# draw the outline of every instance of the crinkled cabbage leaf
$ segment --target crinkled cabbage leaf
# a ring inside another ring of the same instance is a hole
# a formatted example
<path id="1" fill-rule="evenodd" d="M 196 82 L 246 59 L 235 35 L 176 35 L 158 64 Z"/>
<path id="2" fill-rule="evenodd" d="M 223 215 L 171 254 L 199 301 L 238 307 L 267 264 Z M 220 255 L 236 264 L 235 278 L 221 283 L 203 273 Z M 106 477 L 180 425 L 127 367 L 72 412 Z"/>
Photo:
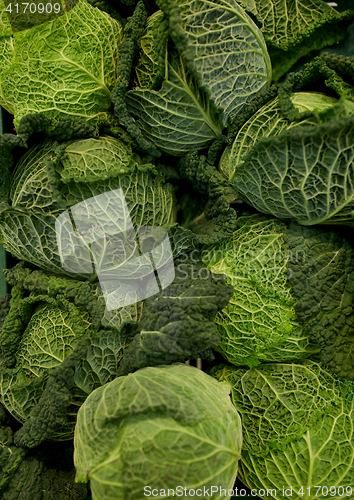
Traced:
<path id="1" fill-rule="evenodd" d="M 237 228 L 232 237 L 219 244 L 204 248 L 203 253 L 207 267 L 215 275 L 225 274 L 227 283 L 234 287 L 234 292 L 227 306 L 215 318 L 222 339 L 216 348 L 229 362 L 239 366 L 254 366 L 263 361 L 288 361 L 307 357 L 312 353 L 308 331 L 300 326 L 295 312 L 296 298 L 288 281 L 288 273 L 293 264 L 289 262 L 291 255 L 284 241 L 284 234 L 287 230 L 287 225 L 278 220 L 258 215 L 240 217 L 237 222 Z"/>
<path id="2" fill-rule="evenodd" d="M 128 246 L 123 244 L 121 233 L 129 230 L 130 219 L 134 226 L 161 226 L 171 222 L 173 211 L 173 189 L 151 164 L 139 165 L 140 159 L 120 140 L 110 137 L 101 137 L 96 139 L 84 139 L 60 144 L 50 141 L 33 146 L 21 159 L 13 174 L 10 192 L 11 207 L 4 208 L 0 216 L 0 226 L 1 240 L 7 250 L 15 256 L 32 263 L 45 270 L 60 274 L 91 279 L 93 274 L 90 252 L 82 250 L 82 243 L 75 238 L 69 216 L 65 216 L 65 209 L 76 206 L 75 219 L 76 225 L 88 231 L 87 225 L 98 223 L 103 230 L 91 237 L 97 240 L 96 259 L 107 265 L 108 261 L 114 268 L 124 263 L 124 254 L 126 259 L 136 251 L 135 232 Z M 60 255 L 72 246 L 72 254 L 80 255 L 74 267 L 64 267 Z M 93 200 L 101 194 L 100 202 Z M 114 237 L 116 244 L 108 244 Z"/>
<path id="3" fill-rule="evenodd" d="M 268 45 L 273 67 L 273 77 L 276 81 L 294 65 L 296 61 L 310 52 L 324 47 L 333 45 L 344 39 L 346 35 L 346 27 L 352 22 L 354 14 L 351 10 L 340 13 L 327 2 L 320 0 L 237 0 L 240 5 L 249 13 L 253 15 L 258 23 Z"/>

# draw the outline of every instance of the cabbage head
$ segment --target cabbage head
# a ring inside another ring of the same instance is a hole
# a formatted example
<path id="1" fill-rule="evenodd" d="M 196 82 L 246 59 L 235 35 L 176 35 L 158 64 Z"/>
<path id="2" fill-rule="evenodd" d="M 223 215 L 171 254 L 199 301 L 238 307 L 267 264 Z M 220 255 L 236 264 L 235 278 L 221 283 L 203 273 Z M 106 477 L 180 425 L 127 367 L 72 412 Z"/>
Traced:
<path id="1" fill-rule="evenodd" d="M 151 164 L 142 164 L 142 160 L 133 153 L 130 146 L 117 139 L 108 136 L 59 143 L 48 140 L 34 146 L 21 158 L 12 175 L 9 197 L 10 206 L 4 206 L 0 217 L 0 238 L 6 250 L 16 257 L 31 263 L 46 271 L 73 277 L 94 280 L 98 277 L 92 268 L 90 252 L 83 253 L 81 243 L 76 238 L 67 210 L 75 206 L 75 224 L 80 230 L 83 226 L 88 233 L 98 226 L 103 230 L 99 235 L 95 233 L 94 238 L 99 241 L 94 250 L 95 261 L 118 266 L 134 252 L 135 232 L 131 244 L 124 246 L 118 235 L 129 230 L 128 219 L 135 226 L 162 226 L 173 221 L 173 189 Z M 64 247 L 72 249 L 72 253 L 79 256 L 79 267 L 64 267 L 59 256 Z M 111 192 L 124 194 L 119 200 Z M 91 203 L 100 195 L 99 202 Z"/>
<path id="2" fill-rule="evenodd" d="M 141 500 L 147 497 L 144 487 L 148 486 L 159 491 L 159 496 L 167 496 L 167 490 L 182 485 L 188 490 L 206 489 L 210 491 L 211 485 L 218 485 L 227 490 L 233 488 L 237 473 L 242 443 L 241 421 L 229 399 L 230 384 L 221 384 L 208 375 L 193 367 L 179 364 L 143 368 L 127 376 L 120 377 L 93 392 L 87 399 L 79 411 L 74 440 L 74 459 L 78 482 L 90 482 L 94 500 Z"/>
<path id="3" fill-rule="evenodd" d="M 263 361 L 287 361 L 308 357 L 311 353 L 309 333 L 299 324 L 295 309 L 297 299 L 288 281 L 289 267 L 299 263 L 291 263 L 291 253 L 284 240 L 284 234 L 288 229 L 287 225 L 279 220 L 259 215 L 238 217 L 236 230 L 232 237 L 217 245 L 204 248 L 204 260 L 209 270 L 215 275 L 225 274 L 227 283 L 234 287 L 233 295 L 228 304 L 215 318 L 222 339 L 216 349 L 231 363 L 240 366 L 253 366 Z"/>
<path id="4" fill-rule="evenodd" d="M 5 9 L 8 3 L 0 0 L 0 52 L 2 56 L 0 64 L 0 104 L 11 113 L 15 115 L 15 127 L 17 127 L 21 118 L 29 114 L 42 113 L 51 118 L 67 117 L 82 118 L 94 123 L 107 119 L 111 106 L 110 92 L 116 84 L 116 69 L 118 57 L 118 48 L 122 35 L 121 24 L 107 14 L 92 6 L 85 0 L 79 0 L 73 8 L 64 8 L 62 15 L 38 25 L 14 32 Z"/>
<path id="5" fill-rule="evenodd" d="M 35 307 L 34 312 L 31 317 L 19 343 L 16 355 L 16 367 L 11 370 L 5 370 L 3 366 L 6 361 L 2 356 L 2 367 L 0 371 L 0 400 L 9 413 L 20 422 L 24 423 L 30 416 L 31 412 L 38 402 L 46 385 L 51 369 L 58 367 L 73 350 L 90 325 L 88 313 L 79 310 L 71 303 L 47 299 L 42 301 L 38 298 L 32 298 L 25 303 L 29 310 L 31 302 Z M 52 437 L 61 440 L 70 438 L 73 430 L 75 410 L 71 408 L 69 422 L 58 430 Z"/>
<path id="6" fill-rule="evenodd" d="M 183 0 L 158 1 L 161 11 L 156 12 L 148 19 L 145 32 L 141 39 L 140 57 L 136 69 L 136 88 L 127 92 L 125 99 L 129 112 L 135 117 L 142 132 L 158 149 L 171 155 L 180 156 L 192 149 L 200 149 L 208 146 L 221 135 L 223 130 L 247 104 L 259 94 L 265 92 L 271 81 L 271 65 L 263 35 L 249 16 L 235 0 L 228 0 L 193 3 Z"/>
<path id="7" fill-rule="evenodd" d="M 32 290 L 29 294 L 18 284 L 13 287 L 11 307 L 0 333 L 0 402 L 13 417 L 21 423 L 26 425 L 31 421 L 35 430 L 26 435 L 28 441 L 48 438 L 52 440 L 66 440 L 72 438 L 78 409 L 90 392 L 101 385 L 113 379 L 116 374 L 127 341 L 117 321 L 109 328 L 103 328 L 100 324 L 105 308 L 97 300 L 87 283 L 47 277 L 41 271 L 35 271 L 33 275 L 29 269 L 21 267 L 13 270 L 12 279 L 17 272 L 18 278 L 26 276 L 27 284 Z M 36 289 L 48 286 L 53 289 L 46 294 L 40 294 Z"/>
<path id="8" fill-rule="evenodd" d="M 239 130 L 232 146 L 226 149 L 220 163 L 220 169 L 232 183 L 239 197 L 261 212 L 283 219 L 291 219 L 302 225 L 333 224 L 354 225 L 354 185 L 352 175 L 354 160 L 354 102 L 343 99 L 338 102 L 333 98 L 321 94 L 297 93 L 290 98 L 295 108 L 292 112 L 292 120 L 286 118 L 285 110 L 281 105 L 280 99 L 276 98 L 259 109 Z"/>
<path id="9" fill-rule="evenodd" d="M 354 386 L 353 382 L 339 380 L 331 375 L 318 364 L 310 361 L 305 361 L 299 364 L 265 364 L 249 369 L 237 369 L 230 366 L 216 367 L 214 374 L 218 380 L 225 380 L 232 384 L 232 401 L 241 416 L 244 440 L 240 465 L 240 478 L 247 487 L 268 493 L 260 498 L 277 497 L 285 486 L 285 495 L 295 500 L 306 499 L 310 500 L 332 498 L 336 499 L 353 497 L 354 491 L 353 463 L 354 459 L 354 435 L 353 431 L 354 411 Z"/>
<path id="10" fill-rule="evenodd" d="M 354 249 L 348 240 L 340 234 L 326 229 L 301 226 L 295 222 L 290 224 L 264 215 L 256 214 L 239 217 L 233 237 L 221 243 L 205 248 L 203 252 L 205 263 L 211 272 L 218 275 L 225 274 L 227 283 L 234 286 L 233 295 L 228 305 L 216 315 L 216 320 L 222 339 L 217 349 L 231 363 L 237 366 L 254 366 L 263 361 L 283 362 L 306 358 L 312 356 L 336 376 L 354 381 L 354 350 L 353 325 L 354 296 L 353 292 L 354 272 Z"/>

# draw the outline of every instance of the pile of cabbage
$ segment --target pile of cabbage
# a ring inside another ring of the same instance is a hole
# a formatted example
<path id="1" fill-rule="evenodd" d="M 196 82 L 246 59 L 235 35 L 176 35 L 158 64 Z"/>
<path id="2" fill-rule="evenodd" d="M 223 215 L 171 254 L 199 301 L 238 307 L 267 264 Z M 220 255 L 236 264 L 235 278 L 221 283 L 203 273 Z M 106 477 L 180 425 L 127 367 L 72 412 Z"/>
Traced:
<path id="1" fill-rule="evenodd" d="M 0 101 L 8 128 L 0 138 L 0 240 L 8 255 L 8 268 L 4 272 L 10 293 L 0 299 L 0 496 L 5 500 L 135 500 L 173 496 L 227 499 L 251 494 L 253 498 L 338 499 L 354 497 L 354 55 L 335 53 L 349 45 L 354 12 L 337 10 L 321 0 L 297 2 L 222 0 L 188 2 L 184 0 L 122 1 L 75 0 L 56 3 L 52 10 L 22 12 L 5 0 L 0 0 Z M 304 55 L 310 61 L 299 71 L 289 72 Z M 314 52 L 336 44 L 331 53 Z"/>

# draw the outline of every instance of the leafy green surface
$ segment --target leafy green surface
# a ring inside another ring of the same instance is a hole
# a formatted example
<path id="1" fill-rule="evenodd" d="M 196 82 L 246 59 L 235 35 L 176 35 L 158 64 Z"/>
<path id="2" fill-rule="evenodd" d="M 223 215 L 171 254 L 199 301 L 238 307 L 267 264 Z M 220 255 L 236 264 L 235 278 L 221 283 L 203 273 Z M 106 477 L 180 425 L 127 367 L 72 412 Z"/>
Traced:
<path id="1" fill-rule="evenodd" d="M 299 121 L 288 121 L 281 112 L 281 107 L 279 103 L 279 99 L 275 98 L 263 106 L 242 126 L 237 134 L 233 144 L 226 149 L 220 162 L 220 169 L 225 177 L 229 180 L 232 181 L 244 157 L 248 152 L 261 138 L 266 137 L 279 135 L 283 130 L 288 130 L 294 127 L 304 126 L 318 123 L 318 119 L 314 116 L 306 117 Z M 291 95 L 291 100 L 295 107 L 301 112 L 318 110 L 318 112 L 330 107 L 339 101 L 334 98 L 320 93 L 302 92 L 298 92 Z"/>
<path id="2" fill-rule="evenodd" d="M 227 489 L 232 488 L 235 480 L 242 439 L 240 420 L 229 399 L 229 385 L 218 383 L 209 376 L 195 368 L 184 365 L 171 365 L 163 367 L 142 369 L 126 377 L 120 377 L 104 387 L 92 393 L 80 410 L 75 435 L 75 450 L 74 459 L 79 482 L 90 479 L 93 496 L 96 500 L 114 500 L 124 494 L 127 499 L 144 499 L 144 486 L 149 485 L 159 490 L 173 488 L 181 484 L 188 489 L 220 484 Z"/>
<path id="3" fill-rule="evenodd" d="M 304 497 L 310 500 L 317 498 L 324 499 L 328 496 L 325 488 L 336 487 L 332 497 L 338 500 L 343 497 L 337 487 L 353 487 L 354 430 L 353 425 L 354 399 L 354 385 L 350 382 L 340 382 L 314 362 L 304 362 L 300 364 L 267 364 L 248 370 L 225 368 L 216 371 L 215 376 L 220 380 L 226 380 L 232 384 L 232 401 L 241 415 L 244 438 L 240 468 L 240 478 L 250 488 L 266 488 L 281 491 L 284 486 L 288 488 L 293 487 L 292 498 L 299 500 Z M 298 493 L 302 485 L 304 496 Z M 317 494 L 315 486 L 321 486 Z M 311 486 L 311 495 L 306 489 Z"/>
<path id="4" fill-rule="evenodd" d="M 270 61 L 263 38 L 259 30 L 245 12 L 233 1 L 204 2 L 200 5 L 195 2 L 176 2 L 172 1 L 160 2 L 169 23 L 169 34 L 176 46 L 177 51 L 167 43 L 164 20 L 161 13 L 157 12 L 148 20 L 147 27 L 141 41 L 141 54 L 136 70 L 137 78 L 141 87 L 130 91 L 126 95 L 128 110 L 138 118 L 139 125 L 148 139 L 152 141 L 160 150 L 173 155 L 181 155 L 194 148 L 200 149 L 208 145 L 221 134 L 222 129 L 242 108 L 248 102 L 269 85 L 271 77 Z M 160 90 L 153 90 L 161 79 L 165 79 Z"/>
<path id="5" fill-rule="evenodd" d="M 285 50 L 295 45 L 308 36 L 316 28 L 326 23 L 330 19 L 340 19 L 340 14 L 334 8 L 324 1 L 318 0 L 297 0 L 293 2 L 288 1 L 260 0 L 237 0 L 240 4 L 245 6 L 246 10 L 255 15 L 262 24 L 262 32 L 267 41 L 271 41 L 273 45 Z"/>
<path id="6" fill-rule="evenodd" d="M 51 369 L 58 367 L 73 350 L 90 325 L 88 314 L 78 310 L 74 305 L 62 300 L 57 301 L 43 298 L 39 297 L 35 298 L 31 297 L 22 301 L 17 300 L 8 316 L 0 339 L 2 354 L 0 364 L 0 399 L 5 408 L 18 420 L 23 423 L 30 417 L 31 412 L 38 402 L 45 387 Z M 19 315 L 25 328 L 17 347 L 13 339 L 12 348 L 17 349 L 16 356 L 16 368 L 12 368 L 7 359 L 7 348 L 11 337 L 4 339 L 5 334 L 10 333 L 11 322 L 15 320 L 19 321 Z M 23 314 L 16 315 L 17 311 L 21 311 L 26 303 L 30 304 L 37 302 L 41 303 L 34 311 L 28 324 Z M 59 433 L 60 439 L 72 430 L 63 429 Z"/>
<path id="7" fill-rule="evenodd" d="M 105 323 L 105 303 L 99 300 L 95 285 L 91 289 L 88 283 L 48 276 L 41 271 L 32 272 L 21 265 L 6 274 L 13 286 L 11 307 L 0 333 L 0 400 L 9 413 L 24 425 L 19 434 L 23 436 L 21 446 L 33 447 L 45 439 L 64 440 L 72 437 L 78 409 L 90 392 L 115 377 L 127 340 L 126 327 L 121 331 L 119 327 L 122 320 L 118 310 L 115 318 L 110 318 L 110 328 L 103 330 L 101 325 Z M 123 319 L 130 319 L 133 312 L 129 309 Z M 32 291 L 28 297 L 28 290 Z"/>
<path id="8" fill-rule="evenodd" d="M 197 259 L 187 258 L 186 254 L 175 260 L 175 278 L 171 284 L 161 292 L 146 300 L 141 318 L 138 327 L 139 332 L 125 350 L 122 362 L 119 367 L 118 374 L 123 375 L 146 366 L 155 366 L 161 364 L 195 359 L 219 343 L 219 336 L 214 320 L 215 316 L 228 302 L 232 293 L 232 287 L 226 285 L 222 276 L 212 277 Z"/>
<path id="9" fill-rule="evenodd" d="M 138 87 L 142 89 L 153 89 L 158 82 L 159 76 L 159 69 L 158 50 L 155 30 L 159 29 L 160 30 L 164 27 L 162 23 L 167 23 L 163 13 L 159 10 L 147 19 L 145 30 L 143 35 L 140 39 L 140 51 L 138 64 L 136 65 L 135 70 Z M 166 35 L 166 39 L 165 43 L 167 43 L 168 32 Z M 160 43 L 163 42 L 163 36 Z"/>
<path id="10" fill-rule="evenodd" d="M 1 238 L 6 249 L 15 256 L 32 263 L 45 270 L 65 275 L 80 276 L 86 279 L 92 277 L 91 254 L 83 252 L 81 243 L 72 234 L 71 222 L 65 217 L 58 219 L 65 209 L 84 201 L 76 213 L 76 226 L 80 225 L 87 229 L 87 224 L 99 224 L 101 231 L 97 230 L 93 238 L 98 240 L 95 257 L 97 262 L 104 262 L 107 271 L 109 264 L 115 268 L 122 263 L 122 242 L 111 232 L 118 233 L 128 230 L 129 222 L 124 211 L 127 206 L 134 226 L 161 226 L 171 221 L 173 210 L 173 189 L 151 164 L 139 166 L 134 160 L 129 148 L 116 138 L 102 138 L 98 139 L 87 139 L 61 144 L 49 141 L 33 147 L 20 161 L 13 174 L 10 195 L 12 206 L 4 210 L 0 216 L 0 226 Z M 79 257 L 72 270 L 63 267 L 59 254 L 60 251 L 65 252 L 71 245 Z M 90 199 L 103 193 L 107 193 L 103 207 L 91 204 Z M 118 203 L 117 196 L 109 198 L 109 192 L 122 188 L 125 198 L 125 203 L 121 198 Z M 124 250 L 128 255 L 135 250 L 134 243 Z M 116 246 L 107 242 L 108 235 L 115 240 Z M 62 248 L 57 248 L 59 235 Z M 103 237 L 104 230 L 107 234 Z"/>
<path id="11" fill-rule="evenodd" d="M 68 115 L 96 121 L 105 117 L 111 106 L 110 93 L 116 82 L 115 72 L 118 54 L 118 45 L 122 36 L 120 24 L 106 14 L 93 7 L 85 0 L 79 0 L 76 6 L 55 19 L 44 24 L 13 34 L 11 45 L 13 52 L 12 62 L 9 66 L 9 38 L 6 31 L 0 32 L 0 40 L 1 52 L 5 54 L 6 71 L 0 71 L 2 103 L 9 111 L 15 113 L 15 126 L 18 126 L 20 118 L 30 113 L 44 113 L 50 118 Z M 4 3 L 0 6 L 4 10 Z M 10 101 L 10 106 L 5 105 Z"/>
<path id="12" fill-rule="evenodd" d="M 275 137 L 262 138 L 248 153 L 235 176 L 234 183 L 241 197 L 258 210 L 282 218 L 290 218 L 303 225 L 324 224 L 340 224 L 353 225 L 353 214 L 354 182 L 352 172 L 354 157 L 354 119 L 350 117 L 342 117 L 320 125 L 314 128 L 308 127 L 286 131 Z"/>
<path id="13" fill-rule="evenodd" d="M 236 211 L 230 207 L 230 201 L 236 199 L 236 191 L 223 177 L 213 165 L 208 164 L 207 159 L 204 155 L 197 156 L 197 150 L 192 150 L 180 160 L 177 165 L 180 176 L 190 182 L 193 189 L 202 195 L 208 201 L 204 207 L 204 212 L 200 214 L 191 221 L 186 222 L 187 227 L 196 233 L 196 242 L 203 244 L 213 244 L 231 236 L 235 228 L 237 216 Z"/>
<path id="14" fill-rule="evenodd" d="M 161 150 L 171 155 L 181 155 L 194 148 L 199 149 L 208 145 L 221 133 L 221 128 L 216 119 L 214 118 L 207 99 L 198 89 L 192 78 L 187 75 L 185 67 L 182 62 L 177 66 L 168 65 L 168 79 L 164 81 L 161 90 L 157 91 L 142 89 L 130 90 L 126 96 L 128 108 L 131 113 L 138 116 L 141 128 L 150 140 Z"/>
<path id="15" fill-rule="evenodd" d="M 75 471 L 72 458 L 73 450 L 72 443 L 46 443 L 34 450 L 29 452 L 25 449 L 16 447 L 13 442 L 14 433 L 7 418 L 2 415 L 2 408 L 0 407 L 0 491 L 2 500 L 85 500 L 88 492 L 87 485 L 75 484 Z"/>
<path id="16" fill-rule="evenodd" d="M 350 10 L 340 13 L 326 2 L 319 0 L 237 0 L 248 12 L 254 15 L 259 24 L 266 41 L 270 48 L 270 52 L 274 74 L 274 80 L 276 81 L 293 66 L 296 61 L 310 52 L 328 46 L 333 45 L 344 39 L 346 28 L 353 19 L 354 15 Z"/>
<path id="17" fill-rule="evenodd" d="M 38 307 L 31 318 L 22 337 L 17 354 L 17 361 L 22 367 L 27 375 L 39 377 L 44 371 L 58 366 L 73 349 L 80 337 L 90 325 L 88 315 L 78 313 L 74 307 L 62 310 L 52 305 L 45 305 Z"/>
<path id="18" fill-rule="evenodd" d="M 249 102 L 259 92 L 269 86 L 271 79 L 271 64 L 265 43 L 261 33 L 248 15 L 234 0 L 196 1 L 176 0 L 180 17 L 180 26 L 184 33 L 184 43 L 178 39 L 183 36 L 177 26 L 172 26 L 173 22 L 178 20 L 173 11 L 174 7 L 173 2 L 169 3 L 161 0 L 161 8 L 169 16 L 171 36 L 182 56 L 188 57 L 189 68 L 214 105 L 222 110 L 222 121 L 223 125 L 236 116 L 245 103 Z"/>
<path id="19" fill-rule="evenodd" d="M 312 340 L 321 348 L 318 356 L 323 365 L 333 373 L 340 377 L 354 380 L 354 339 L 353 335 L 354 319 L 353 312 L 354 290 L 354 252 L 352 246 L 342 237 L 333 232 L 303 227 L 292 224 L 289 231 L 285 235 L 285 239 L 293 256 L 300 256 L 301 265 L 291 266 L 293 271 L 289 278 L 289 282 L 292 287 L 297 300 L 295 308 L 300 324 L 310 332 Z"/>
<path id="20" fill-rule="evenodd" d="M 308 357 L 311 352 L 309 348 L 309 333 L 299 325 L 295 312 L 296 299 L 287 280 L 290 255 L 284 242 L 284 233 L 288 228 L 283 222 L 257 215 L 238 218 L 237 229 L 231 238 L 217 245 L 205 249 L 203 253 L 207 265 L 211 272 L 217 275 L 222 273 L 226 275 L 226 282 L 234 287 L 234 293 L 228 305 L 217 314 L 216 321 L 221 337 L 217 350 L 230 362 L 239 366 L 247 365 L 252 367 L 262 361 L 287 361 Z"/>

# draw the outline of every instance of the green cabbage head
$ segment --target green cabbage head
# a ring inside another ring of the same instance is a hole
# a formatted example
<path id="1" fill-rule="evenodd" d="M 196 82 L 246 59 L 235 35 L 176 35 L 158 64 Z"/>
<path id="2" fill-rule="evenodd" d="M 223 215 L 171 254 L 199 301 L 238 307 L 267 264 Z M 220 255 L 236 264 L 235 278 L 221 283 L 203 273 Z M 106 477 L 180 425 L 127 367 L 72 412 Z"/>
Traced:
<path id="1" fill-rule="evenodd" d="M 91 394 L 79 411 L 74 440 L 75 449 L 74 458 L 78 481 L 85 482 L 90 479 L 93 498 L 97 500 L 141 500 L 147 497 L 143 487 L 149 486 L 158 490 L 160 497 L 167 494 L 168 489 L 174 489 L 181 484 L 188 489 L 210 489 L 212 485 L 219 485 L 227 490 L 232 489 L 236 478 L 242 443 L 241 421 L 238 414 L 232 406 L 229 396 L 230 385 L 217 383 L 213 378 L 193 367 L 179 364 L 165 366 L 143 368 L 130 375 L 118 378 Z"/>
<path id="2" fill-rule="evenodd" d="M 65 210 L 77 205 L 75 224 L 89 224 L 93 227 L 98 224 L 103 233 L 93 238 L 100 241 L 95 251 L 96 262 L 109 263 L 114 267 L 124 263 L 135 250 L 134 243 L 126 244 L 122 250 L 122 241 L 118 241 L 121 233 L 127 230 L 128 215 L 134 227 L 141 226 L 161 226 L 172 221 L 173 213 L 173 189 L 151 164 L 143 164 L 140 158 L 133 153 L 130 146 L 117 139 L 108 136 L 104 137 L 76 140 L 59 143 L 50 140 L 32 147 L 21 159 L 14 171 L 11 182 L 9 197 L 10 206 L 4 206 L 0 216 L 0 235 L 1 241 L 8 252 L 20 259 L 29 262 L 46 271 L 87 279 L 98 279 L 92 270 L 91 255 L 82 253 L 81 246 L 73 236 L 69 217 L 62 217 Z M 57 234 L 62 248 L 66 245 L 74 245 L 74 252 L 80 256 L 80 267 L 66 269 L 62 264 Z M 115 197 L 109 197 L 109 193 L 119 190 L 124 194 L 124 205 Z M 101 194 L 105 200 L 94 205 L 89 201 Z M 117 247 L 108 241 L 117 238 Z M 114 228 L 118 236 L 112 236 L 112 224 Z"/>
<path id="3" fill-rule="evenodd" d="M 296 220 L 300 225 L 333 224 L 354 225 L 354 186 L 352 173 L 354 162 L 354 102 L 343 99 L 339 101 L 326 95 L 306 92 L 292 94 L 291 100 L 296 109 L 291 111 L 292 119 L 287 119 L 286 109 L 282 108 L 280 99 L 276 98 L 263 106 L 240 128 L 232 146 L 226 149 L 220 163 L 220 169 L 232 183 L 239 197 L 261 212 L 283 219 Z"/>
<path id="4" fill-rule="evenodd" d="M 309 347 L 309 333 L 299 324 L 295 309 L 297 299 L 288 280 L 289 270 L 302 262 L 291 262 L 292 253 L 284 240 L 284 235 L 288 230 L 287 225 L 280 220 L 259 215 L 239 217 L 236 230 L 231 238 L 204 250 L 205 264 L 214 275 L 225 274 L 227 283 L 234 287 L 233 295 L 228 305 L 216 315 L 216 321 L 221 337 L 217 350 L 231 363 L 238 366 L 254 366 L 263 361 L 287 361 L 308 357 L 311 351 Z M 296 259 L 302 261 L 302 253 Z"/>
<path id="5" fill-rule="evenodd" d="M 12 290 L 12 302 L 10 311 L 0 332 L 0 402 L 13 417 L 25 426 L 34 421 L 35 431 L 26 436 L 30 441 L 38 438 L 38 434 L 52 440 L 66 440 L 72 438 L 78 409 L 90 392 L 95 388 L 113 379 L 116 374 L 126 341 L 119 328 L 94 329 L 93 316 L 81 305 L 75 305 L 58 292 L 55 298 L 45 295 L 40 295 L 33 292 L 25 298 L 19 286 L 14 286 Z M 79 283 L 58 280 L 56 285 L 72 285 L 75 296 L 86 304 L 96 302 L 96 298 L 88 289 L 80 291 Z M 46 286 L 40 272 L 37 276 L 37 286 Z M 74 374 L 69 364 L 72 357 L 76 357 Z M 59 419 L 60 406 L 64 410 Z"/>
<path id="6" fill-rule="evenodd" d="M 11 113 L 15 115 L 15 127 L 19 125 L 19 120 L 26 115 L 34 113 L 43 113 L 49 118 L 70 117 L 81 118 L 94 122 L 102 121 L 106 118 L 111 106 L 110 92 L 116 84 L 116 68 L 118 57 L 118 46 L 122 37 L 122 29 L 120 23 L 102 11 L 93 7 L 85 0 L 79 0 L 73 8 L 64 8 L 64 2 L 58 2 L 61 6 L 63 14 L 44 23 L 19 31 L 13 30 L 5 8 L 5 2 L 0 0 L 0 104 Z"/>
<path id="7" fill-rule="evenodd" d="M 140 57 L 136 69 L 137 87 L 127 92 L 125 99 L 129 112 L 133 115 L 146 138 L 162 151 L 172 155 L 181 156 L 191 150 L 207 147 L 222 134 L 223 130 L 253 98 L 266 91 L 270 84 L 272 72 L 270 60 L 262 32 L 235 0 L 190 2 L 185 0 L 158 2 L 162 10 L 156 12 L 148 19 L 145 32 L 141 39 Z"/>
<path id="8" fill-rule="evenodd" d="M 227 361 L 237 366 L 254 366 L 262 362 L 288 362 L 312 356 L 335 375 L 348 380 L 354 380 L 353 295 L 354 253 L 352 245 L 342 235 L 328 229 L 307 227 L 294 222 L 290 224 L 264 215 L 257 214 L 239 216 L 233 237 L 213 246 L 206 247 L 203 251 L 206 266 L 216 275 L 225 274 L 227 283 L 235 288 L 229 304 L 220 311 L 215 318 L 222 339 L 217 348 Z"/>
<path id="9" fill-rule="evenodd" d="M 232 384 L 232 401 L 242 418 L 244 441 L 240 466 L 240 478 L 246 486 L 257 491 L 261 498 L 275 498 L 281 495 L 285 486 L 284 497 L 288 496 L 294 500 L 302 500 L 354 498 L 354 477 L 353 473 L 354 447 L 353 423 L 354 419 L 354 383 L 347 381 L 343 382 L 331 375 L 318 364 L 310 361 L 305 361 L 300 364 L 265 364 L 249 369 L 237 369 L 229 366 L 216 368 L 214 374 L 218 380 L 226 380 Z M 265 495 L 259 494 L 260 489 Z"/>

